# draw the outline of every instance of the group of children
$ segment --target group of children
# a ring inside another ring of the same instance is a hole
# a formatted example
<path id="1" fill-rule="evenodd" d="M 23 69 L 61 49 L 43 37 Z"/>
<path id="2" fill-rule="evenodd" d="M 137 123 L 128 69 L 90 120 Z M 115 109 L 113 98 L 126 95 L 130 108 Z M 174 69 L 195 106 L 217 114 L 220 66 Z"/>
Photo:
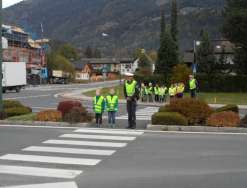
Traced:
<path id="1" fill-rule="evenodd" d="M 161 86 L 157 84 L 153 87 L 153 83 L 149 83 L 148 86 L 143 83 L 142 82 L 140 89 L 140 97 L 142 102 L 153 102 L 162 103 L 166 102 L 168 97 L 172 100 L 176 98 L 183 98 L 185 87 L 184 83 L 178 83 L 172 84 L 168 89 L 166 86 L 162 85 Z M 116 126 L 116 114 L 118 111 L 118 102 L 119 98 L 114 89 L 109 89 L 109 94 L 105 97 L 101 94 L 101 90 L 97 88 L 96 92 L 96 96 L 94 97 L 93 104 L 93 111 L 95 112 L 95 116 L 96 122 L 97 127 L 100 127 L 102 124 L 103 113 L 106 111 L 108 112 L 108 119 L 109 127 L 111 128 L 115 128 Z"/>
<path id="2" fill-rule="evenodd" d="M 155 84 L 157 85 L 153 86 L 152 82 L 147 85 L 143 83 L 141 84 L 140 95 L 141 95 L 140 97 L 143 103 L 144 102 L 154 102 L 163 103 L 167 101 L 168 96 L 171 98 L 169 99 L 179 98 L 183 98 L 183 92 L 184 94 L 185 87 L 184 83 L 180 83 L 170 84 L 172 85 L 168 88 L 164 85 Z"/>
<path id="3" fill-rule="evenodd" d="M 116 94 L 114 89 L 110 89 L 109 93 L 105 98 L 102 94 L 101 96 L 101 91 L 102 90 L 98 89 L 96 91 L 96 96 L 94 97 L 93 104 L 93 110 L 95 113 L 96 124 L 99 129 L 102 124 L 102 117 L 104 112 L 107 111 L 108 113 L 108 119 L 109 127 L 111 128 L 115 128 L 116 120 L 116 114 L 118 111 L 118 97 Z"/>

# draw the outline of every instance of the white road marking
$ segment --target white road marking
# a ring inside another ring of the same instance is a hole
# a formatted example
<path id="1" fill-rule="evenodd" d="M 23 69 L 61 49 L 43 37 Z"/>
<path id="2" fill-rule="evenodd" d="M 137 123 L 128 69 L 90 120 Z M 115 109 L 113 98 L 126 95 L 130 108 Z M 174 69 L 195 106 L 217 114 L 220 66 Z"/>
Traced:
<path id="1" fill-rule="evenodd" d="M 0 174 L 9 174 L 16 175 L 31 176 L 44 177 L 59 178 L 72 179 L 76 177 L 82 173 L 82 171 L 74 170 L 55 169 L 47 168 L 29 167 L 20 166 L 16 166 L 0 165 Z"/>
<path id="2" fill-rule="evenodd" d="M 136 139 L 136 137 L 119 136 L 109 136 L 99 135 L 95 135 L 79 134 L 63 134 L 65 135 L 61 135 L 60 137 L 65 138 L 72 138 L 85 139 L 89 139 L 104 140 L 111 140 L 126 141 L 132 141 Z"/>
<path id="3" fill-rule="evenodd" d="M 157 107 L 148 107 L 143 109 L 137 110 L 136 115 L 136 120 L 143 120 L 150 121 L 153 114 L 157 112 L 159 108 Z M 116 117 L 117 120 L 126 120 L 128 119 L 128 115 L 126 115 L 128 114 Z"/>
<path id="4" fill-rule="evenodd" d="M 39 184 L 24 185 L 16 186 L 10 186 L 6 187 L 6 186 L 0 188 L 78 188 L 77 184 L 74 182 L 62 182 L 60 183 L 55 183 Z"/>
<path id="5" fill-rule="evenodd" d="M 47 95 L 40 95 L 32 96 L 18 97 L 9 98 L 5 98 L 5 100 L 9 100 L 22 99 L 36 98 L 38 98 L 52 96 L 51 94 Z"/>
<path id="6" fill-rule="evenodd" d="M 121 143 L 105 142 L 96 142 L 82 141 L 66 140 L 48 140 L 42 143 L 47 144 L 51 144 L 68 145 L 75 145 L 86 146 L 90 146 L 107 147 L 115 147 L 119 148 L 127 146 L 127 143 Z"/>
<path id="7" fill-rule="evenodd" d="M 95 159 L 77 158 L 56 157 L 47 156 L 31 155 L 13 154 L 6 154 L 8 155 L 1 156 L 0 159 L 5 160 L 19 161 L 34 162 L 46 163 L 63 164 L 78 165 L 82 165 L 93 166 L 98 164 L 101 160 Z"/>
<path id="8" fill-rule="evenodd" d="M 113 150 L 101 150 L 83 149 L 70 148 L 54 147 L 45 147 L 33 146 L 29 146 L 31 147 L 24 148 L 23 151 L 27 151 L 42 152 L 59 153 L 76 154 L 94 155 L 105 156 L 109 156 L 115 153 L 117 151 Z"/>
<path id="9" fill-rule="evenodd" d="M 32 109 L 41 109 L 54 110 L 58 108 L 53 107 L 55 108 L 47 107 L 32 107 Z"/>
<path id="10" fill-rule="evenodd" d="M 128 135 L 142 135 L 143 133 L 144 132 L 134 131 L 118 130 L 114 130 L 108 129 L 110 130 L 102 129 L 77 129 L 79 130 L 75 130 L 74 132 L 81 133 L 94 133 L 98 134 L 96 133 L 101 134 L 113 134 Z"/>

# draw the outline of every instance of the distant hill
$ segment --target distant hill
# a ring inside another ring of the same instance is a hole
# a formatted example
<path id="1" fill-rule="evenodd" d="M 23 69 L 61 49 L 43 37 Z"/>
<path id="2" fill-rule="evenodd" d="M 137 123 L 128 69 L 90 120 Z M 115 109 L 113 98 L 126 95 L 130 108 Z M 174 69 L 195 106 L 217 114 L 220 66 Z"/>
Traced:
<path id="1" fill-rule="evenodd" d="M 40 25 L 42 22 L 44 29 L 44 35 L 49 38 L 64 41 L 68 41 L 79 47 L 84 48 L 88 45 L 99 47 L 104 52 L 109 55 L 116 53 L 122 55 L 126 54 L 126 50 L 130 52 L 134 49 L 140 47 L 148 49 L 157 49 L 159 37 L 160 15 L 160 5 L 165 6 L 168 22 L 170 18 L 170 0 L 27 0 L 3 10 L 4 23 L 9 24 L 15 24 L 24 28 L 29 32 L 36 33 L 39 37 L 41 34 L 41 29 Z M 213 38 L 220 37 L 220 27 L 222 19 L 221 13 L 225 0 L 178 0 L 180 13 L 179 14 L 179 25 L 180 31 L 179 36 L 182 50 L 192 47 L 193 41 L 199 34 L 202 28 L 208 30 Z M 110 34 L 108 37 L 103 37 L 102 33 Z"/>

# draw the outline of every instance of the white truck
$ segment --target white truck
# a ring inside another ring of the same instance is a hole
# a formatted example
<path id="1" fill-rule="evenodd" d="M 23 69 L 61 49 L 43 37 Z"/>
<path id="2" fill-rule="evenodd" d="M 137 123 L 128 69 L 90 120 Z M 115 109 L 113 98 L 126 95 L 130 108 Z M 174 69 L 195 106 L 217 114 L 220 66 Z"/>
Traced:
<path id="1" fill-rule="evenodd" d="M 20 92 L 21 89 L 27 85 L 27 80 L 26 63 L 24 62 L 3 62 L 2 65 L 2 81 L 3 93 L 4 93 L 8 90 L 15 90 L 16 92 Z"/>

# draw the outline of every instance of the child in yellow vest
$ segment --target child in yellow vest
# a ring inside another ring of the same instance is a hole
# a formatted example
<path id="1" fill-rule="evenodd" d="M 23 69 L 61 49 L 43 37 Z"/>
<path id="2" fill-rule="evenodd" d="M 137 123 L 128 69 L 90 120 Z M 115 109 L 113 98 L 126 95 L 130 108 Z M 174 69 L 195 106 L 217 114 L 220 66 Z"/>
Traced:
<path id="1" fill-rule="evenodd" d="M 102 124 L 102 116 L 105 109 L 105 98 L 101 95 L 101 91 L 102 90 L 98 89 L 96 91 L 96 96 L 94 97 L 93 104 L 93 110 L 95 113 L 96 125 L 99 129 Z"/>
<path id="2" fill-rule="evenodd" d="M 108 123 L 110 128 L 115 128 L 116 120 L 116 114 L 118 111 L 118 97 L 115 93 L 115 90 L 113 89 L 111 89 L 108 96 L 106 98 L 106 107 L 108 114 Z"/>

